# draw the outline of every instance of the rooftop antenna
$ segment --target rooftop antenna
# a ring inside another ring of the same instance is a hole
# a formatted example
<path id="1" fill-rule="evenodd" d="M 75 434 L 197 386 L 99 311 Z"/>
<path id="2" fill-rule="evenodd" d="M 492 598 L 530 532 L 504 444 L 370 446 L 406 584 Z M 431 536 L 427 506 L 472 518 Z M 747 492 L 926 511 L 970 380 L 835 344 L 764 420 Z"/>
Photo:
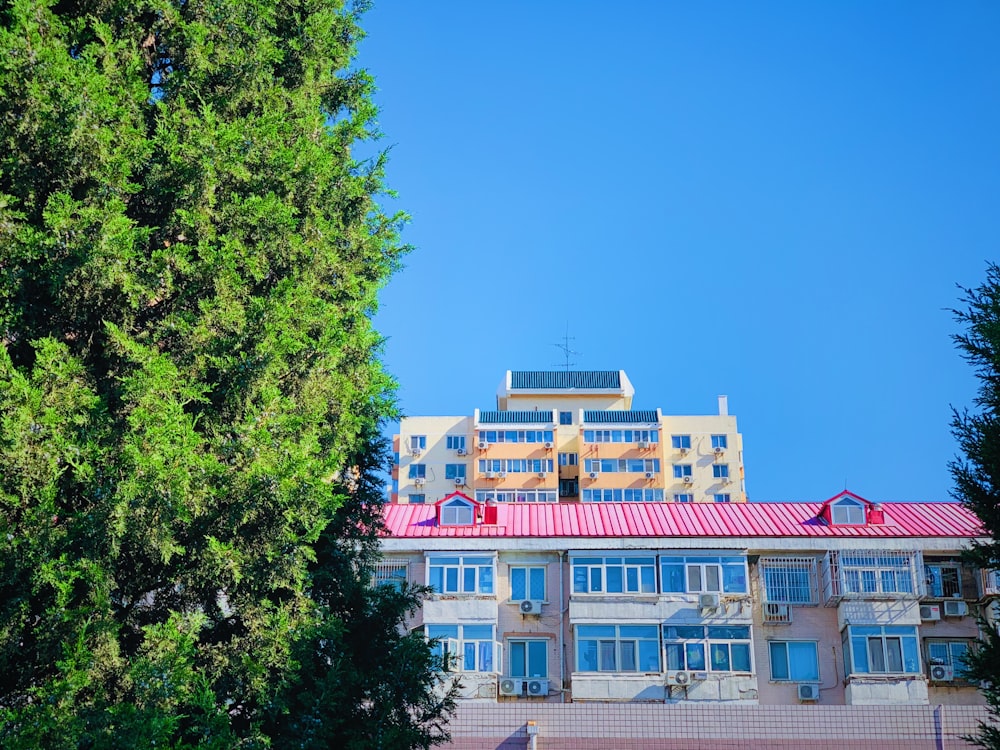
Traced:
<path id="1" fill-rule="evenodd" d="M 567 322 L 566 331 L 562 343 L 553 344 L 563 352 L 566 361 L 561 365 L 555 365 L 558 366 L 563 366 L 568 373 L 571 367 L 576 365 L 576 362 L 571 362 L 571 357 L 574 355 L 579 355 L 579 352 L 575 351 L 570 348 L 570 341 L 574 341 L 576 337 L 570 337 L 569 334 L 568 324 Z"/>

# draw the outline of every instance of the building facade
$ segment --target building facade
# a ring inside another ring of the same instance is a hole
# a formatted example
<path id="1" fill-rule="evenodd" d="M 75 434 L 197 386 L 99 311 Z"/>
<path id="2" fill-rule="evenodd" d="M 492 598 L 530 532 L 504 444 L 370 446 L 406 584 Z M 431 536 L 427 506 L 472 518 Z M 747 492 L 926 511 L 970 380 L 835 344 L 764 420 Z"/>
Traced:
<path id="1" fill-rule="evenodd" d="M 530 503 L 478 502 L 471 492 L 453 491 L 435 504 L 387 504 L 385 511 L 387 532 L 376 580 L 388 585 L 405 579 L 434 589 L 411 624 L 436 641 L 461 679 L 461 699 L 474 703 L 648 702 L 711 705 L 981 705 L 978 687 L 963 678 L 962 657 L 978 635 L 977 614 L 994 617 L 992 603 L 999 594 L 996 577 L 963 565 L 960 552 L 982 532 L 976 517 L 955 503 L 899 503 L 879 505 L 846 491 L 823 503 Z"/>
<path id="2" fill-rule="evenodd" d="M 719 398 L 718 415 L 670 416 L 657 409 L 633 409 L 634 389 L 624 371 L 508 371 L 496 395 L 496 409 L 474 411 L 472 415 L 411 417 L 402 419 L 399 433 L 395 438 L 391 501 L 402 504 L 433 504 L 457 490 L 480 502 L 571 502 L 746 502 L 742 439 L 724 396 Z"/>

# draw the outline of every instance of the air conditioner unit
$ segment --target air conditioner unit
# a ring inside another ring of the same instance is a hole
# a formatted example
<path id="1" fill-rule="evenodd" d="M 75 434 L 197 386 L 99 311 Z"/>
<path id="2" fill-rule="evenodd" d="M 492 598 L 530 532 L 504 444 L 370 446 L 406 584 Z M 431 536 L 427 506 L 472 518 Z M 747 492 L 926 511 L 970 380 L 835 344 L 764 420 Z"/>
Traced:
<path id="1" fill-rule="evenodd" d="M 791 623 L 792 619 L 792 608 L 787 604 L 769 603 L 765 603 L 763 609 L 764 617 L 764 621 L 770 623 Z"/>
<path id="2" fill-rule="evenodd" d="M 525 599 L 520 602 L 519 609 L 522 614 L 540 614 L 542 604 L 542 600 L 535 600 Z"/>
<path id="3" fill-rule="evenodd" d="M 501 471 L 496 475 L 500 478 L 504 478 L 507 477 L 507 472 L 505 471 Z"/>
<path id="4" fill-rule="evenodd" d="M 411 455 L 415 457 L 419 457 L 422 453 L 422 450 L 419 448 L 413 447 L 415 448 L 411 448 Z"/>
<path id="5" fill-rule="evenodd" d="M 597 479 L 599 476 L 599 472 L 590 472 L 589 476 L 591 480 L 592 479 Z"/>
<path id="6" fill-rule="evenodd" d="M 936 621 L 941 619 L 941 610 L 939 605 L 921 605 L 919 611 L 921 620 L 928 621 Z"/>
<path id="7" fill-rule="evenodd" d="M 718 480 L 720 484 L 729 484 L 731 479 L 727 476 L 722 476 L 724 477 L 718 477 Z"/>
<path id="8" fill-rule="evenodd" d="M 547 477 L 547 472 L 546 471 L 542 471 L 538 472 L 538 478 L 543 478 Z"/>
<path id="9" fill-rule="evenodd" d="M 484 475 L 486 479 L 492 479 L 496 477 L 496 473 L 492 471 L 485 471 Z"/>
<path id="10" fill-rule="evenodd" d="M 943 614 L 947 617 L 963 617 L 968 615 L 968 606 L 965 601 L 957 600 L 945 600 L 943 603 Z"/>
<path id="11" fill-rule="evenodd" d="M 466 482 L 466 481 L 465 477 L 455 477 L 454 482 L 456 486 L 464 486 Z"/>
<path id="12" fill-rule="evenodd" d="M 646 471 L 648 472 L 645 472 L 645 478 L 648 479 L 652 479 L 656 477 L 655 472 L 650 471 Z"/>
<path id="13" fill-rule="evenodd" d="M 486 450 L 488 447 L 488 443 L 485 441 L 479 441 L 478 444 L 478 449 L 481 450 Z"/>
<path id="14" fill-rule="evenodd" d="M 462 448 L 458 448 L 456 452 L 458 456 L 463 456 L 467 455 L 467 453 L 466 449 Z"/>
<path id="15" fill-rule="evenodd" d="M 549 690 L 549 680 L 529 680 L 525 682 L 528 696 L 544 696 L 548 694 Z"/>
<path id="16" fill-rule="evenodd" d="M 644 441 L 639 441 L 637 445 L 638 449 L 643 450 L 647 449 L 651 446 L 648 442 Z"/>
<path id="17" fill-rule="evenodd" d="M 668 671 L 666 675 L 666 684 L 684 686 L 690 684 L 692 677 L 691 673 L 686 671 Z"/>
<path id="18" fill-rule="evenodd" d="M 949 665 L 932 665 L 930 669 L 930 679 L 934 682 L 950 682 L 955 680 L 954 667 Z"/>
<path id="19" fill-rule="evenodd" d="M 500 694 L 505 696 L 522 695 L 524 691 L 524 680 L 522 679 L 502 678 L 499 683 Z"/>
<path id="20" fill-rule="evenodd" d="M 553 448 L 554 444 L 553 442 L 549 441 L 548 441 L 544 443 L 544 448 L 549 449 Z"/>
<path id="21" fill-rule="evenodd" d="M 716 593 L 703 593 L 699 595 L 699 607 L 703 609 L 716 608 L 720 607 L 720 595 Z"/>
<path id="22" fill-rule="evenodd" d="M 420 486 L 424 485 L 426 481 L 424 477 L 417 477 L 413 480 L 415 485 Z"/>
<path id="23" fill-rule="evenodd" d="M 720 456 L 724 454 L 725 450 L 725 449 L 721 447 L 717 447 L 713 449 L 716 456 Z"/>
<path id="24" fill-rule="evenodd" d="M 682 456 L 687 454 L 690 448 L 686 448 L 682 447 L 678 449 L 678 451 Z"/>
<path id="25" fill-rule="evenodd" d="M 682 477 L 684 485 L 685 484 L 692 484 L 693 482 L 693 477 L 689 475 Z"/>
<path id="26" fill-rule="evenodd" d="M 798 700 L 803 701 L 818 701 L 819 697 L 819 686 L 814 684 L 799 684 L 797 687 Z"/>

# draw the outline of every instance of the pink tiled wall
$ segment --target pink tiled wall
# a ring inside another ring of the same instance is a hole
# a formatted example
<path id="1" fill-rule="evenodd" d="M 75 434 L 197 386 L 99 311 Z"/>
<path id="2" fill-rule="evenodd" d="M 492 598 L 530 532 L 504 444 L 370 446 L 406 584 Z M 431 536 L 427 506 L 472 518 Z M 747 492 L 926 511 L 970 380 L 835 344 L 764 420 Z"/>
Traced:
<path id="1" fill-rule="evenodd" d="M 976 729 L 979 722 L 987 719 L 986 709 L 978 706 L 765 706 L 611 704 L 522 703 L 514 704 L 464 704 L 450 724 L 452 742 L 442 747 L 458 750 L 509 750 L 531 748 L 526 728 L 529 721 L 537 722 L 537 750 L 787 750 L 957 750 L 971 747 L 960 738 Z"/>

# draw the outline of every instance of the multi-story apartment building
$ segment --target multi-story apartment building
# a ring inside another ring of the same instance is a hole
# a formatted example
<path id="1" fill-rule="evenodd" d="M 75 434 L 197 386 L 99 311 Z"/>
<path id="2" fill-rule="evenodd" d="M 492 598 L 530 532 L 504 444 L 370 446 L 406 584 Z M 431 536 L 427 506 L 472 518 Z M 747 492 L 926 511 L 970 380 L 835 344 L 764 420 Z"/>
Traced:
<path id="1" fill-rule="evenodd" d="M 412 623 L 451 655 L 464 700 L 483 703 L 605 701 L 750 705 L 876 705 L 981 704 L 980 692 L 963 677 L 962 657 L 978 635 L 977 614 L 994 617 L 990 604 L 999 594 L 997 577 L 966 567 L 960 553 L 982 530 L 976 518 L 957 503 L 873 503 L 847 491 L 821 503 L 665 504 L 638 502 L 604 504 L 483 502 L 454 490 L 434 504 L 388 504 L 385 511 L 387 531 L 377 578 L 381 583 L 408 580 L 434 589 Z M 559 447 L 583 446 L 586 420 L 573 422 Z M 735 424 L 727 431 L 713 425 L 704 434 L 724 434 L 738 446 Z M 456 423 L 446 422 L 440 434 L 447 437 Z M 473 421 L 466 437 L 484 429 Z M 432 422 L 418 422 L 430 438 Z M 658 417 L 647 429 L 665 429 Z M 551 412 L 561 412 L 553 395 Z"/>
<path id="2" fill-rule="evenodd" d="M 665 416 L 660 409 L 632 409 L 634 389 L 624 371 L 508 371 L 496 395 L 496 408 L 462 416 L 405 417 L 394 442 L 392 502 L 406 504 L 433 504 L 458 489 L 480 503 L 493 502 L 746 502 L 742 439 L 724 396 L 719 398 L 719 414 L 700 416 Z"/>

